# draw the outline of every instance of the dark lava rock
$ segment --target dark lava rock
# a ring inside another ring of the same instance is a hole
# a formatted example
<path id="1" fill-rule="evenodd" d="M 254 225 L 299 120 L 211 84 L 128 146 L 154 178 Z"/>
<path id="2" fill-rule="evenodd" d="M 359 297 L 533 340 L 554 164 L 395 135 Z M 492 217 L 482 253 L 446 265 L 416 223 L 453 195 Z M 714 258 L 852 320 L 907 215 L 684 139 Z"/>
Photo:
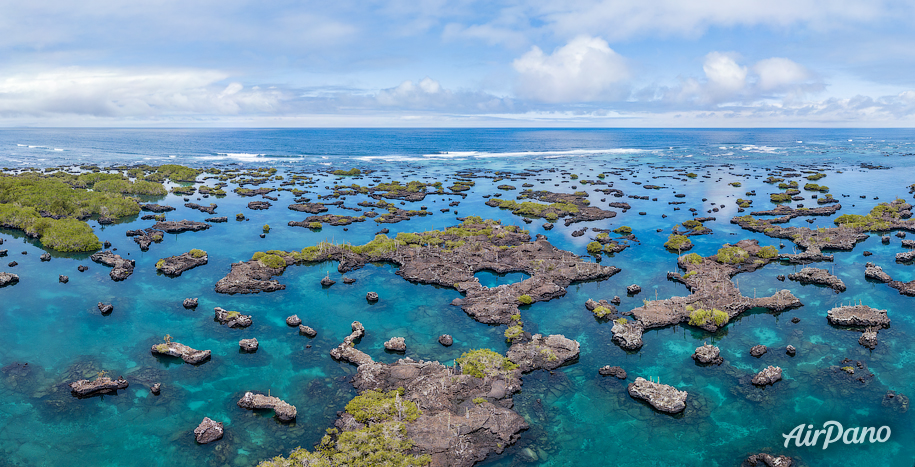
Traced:
<path id="1" fill-rule="evenodd" d="M 116 393 L 118 390 L 127 388 L 129 384 L 126 380 L 120 377 L 116 380 L 103 376 L 91 381 L 85 379 L 76 381 L 69 384 L 72 394 L 77 397 L 88 397 L 101 394 L 107 394 Z"/>
<path id="2" fill-rule="evenodd" d="M 44 254 L 40 255 L 40 260 L 43 262 L 47 262 L 51 260 L 51 255 L 48 253 L 42 253 Z"/>
<path id="3" fill-rule="evenodd" d="M 344 284 L 352 284 L 356 282 L 356 279 L 344 276 L 342 280 Z"/>
<path id="4" fill-rule="evenodd" d="M 791 457 L 783 456 L 778 456 L 778 457 L 765 453 L 761 453 L 748 456 L 739 467 L 794 467 L 795 463 Z"/>
<path id="5" fill-rule="evenodd" d="M 106 240 L 103 244 L 103 247 L 107 249 L 107 248 L 111 248 L 111 242 Z"/>
<path id="6" fill-rule="evenodd" d="M 681 413 L 685 408 L 688 395 L 687 391 L 680 391 L 671 386 L 658 383 L 646 380 L 644 378 L 638 377 L 634 382 L 629 384 L 627 389 L 631 397 L 646 401 L 657 410 L 670 414 Z"/>
<path id="7" fill-rule="evenodd" d="M 270 268 L 255 260 L 252 261 L 233 263 L 229 274 L 218 281 L 215 287 L 216 292 L 232 294 L 237 293 L 247 294 L 249 293 L 270 292 L 278 290 L 284 290 L 286 286 L 271 278 L 272 276 L 281 273 L 285 268 Z"/>
<path id="8" fill-rule="evenodd" d="M 151 393 L 154 395 L 160 395 L 161 391 L 161 383 L 154 383 L 150 388 Z"/>
<path id="9" fill-rule="evenodd" d="M 336 283 L 337 282 L 329 278 L 329 276 L 325 276 L 320 282 L 323 287 L 329 287 Z"/>
<path id="10" fill-rule="evenodd" d="M 900 231 L 895 233 L 896 237 L 897 237 L 901 239 L 905 238 L 906 236 L 905 232 Z"/>
<path id="11" fill-rule="evenodd" d="M 4 250 L 0 250 L 0 257 L 3 257 L 8 256 L 8 250 L 6 249 L 2 249 Z"/>
<path id="12" fill-rule="evenodd" d="M 215 421 L 205 416 L 203 420 L 194 430 L 194 433 L 196 442 L 200 444 L 207 444 L 218 440 L 222 438 L 224 433 L 223 423 Z"/>
<path id="13" fill-rule="evenodd" d="M 805 284 L 812 283 L 829 287 L 838 292 L 845 291 L 846 287 L 843 281 L 836 276 L 830 274 L 828 270 L 824 269 L 809 267 L 805 267 L 800 271 L 789 275 L 788 279 Z"/>
<path id="14" fill-rule="evenodd" d="M 384 347 L 388 350 L 400 352 L 405 352 L 406 348 L 405 339 L 402 337 L 393 337 L 384 343 Z"/>
<path id="15" fill-rule="evenodd" d="M 873 255 L 873 253 L 869 251 L 864 251 L 863 253 L 863 257 L 864 255 L 865 257 Z"/>
<path id="16" fill-rule="evenodd" d="M 253 353 L 257 351 L 259 347 L 259 344 L 256 338 L 251 338 L 249 339 L 241 339 L 239 342 L 239 347 L 244 351 L 249 353 Z"/>
<path id="17" fill-rule="evenodd" d="M 769 366 L 756 374 L 752 379 L 752 384 L 759 386 L 771 385 L 782 379 L 782 371 L 781 367 Z"/>
<path id="18" fill-rule="evenodd" d="M 60 275 L 59 278 L 59 282 L 62 283 L 68 283 L 69 279 L 69 277 L 65 275 Z"/>
<path id="19" fill-rule="evenodd" d="M 611 331 L 613 334 L 612 341 L 624 349 L 629 350 L 637 350 L 643 346 L 642 337 L 644 327 L 640 321 L 626 321 L 622 320 L 615 321 Z"/>
<path id="20" fill-rule="evenodd" d="M 157 230 L 161 230 L 167 233 L 180 233 L 188 231 L 198 231 L 207 229 L 210 227 L 207 223 L 184 220 L 179 221 L 164 221 L 155 223 L 152 228 Z"/>
<path id="21" fill-rule="evenodd" d="M 239 407 L 251 410 L 258 409 L 274 409 L 277 418 L 281 421 L 288 422 L 294 420 L 297 415 L 297 411 L 294 405 L 289 404 L 274 396 L 268 396 L 261 394 L 256 394 L 252 392 L 246 392 L 242 398 L 236 403 Z"/>
<path id="22" fill-rule="evenodd" d="M 782 282 L 786 280 L 786 276 L 784 275 L 777 275 L 777 280 L 782 281 Z"/>
<path id="23" fill-rule="evenodd" d="M 445 334 L 443 335 L 442 335 L 438 338 L 438 342 L 442 345 L 447 347 L 452 345 L 453 343 L 453 339 L 451 335 Z"/>
<path id="24" fill-rule="evenodd" d="M 204 253 L 202 256 L 194 256 L 191 252 L 187 252 L 180 255 L 163 258 L 156 265 L 156 269 L 163 272 L 166 276 L 176 277 L 180 276 L 183 272 L 208 263 L 208 255 Z"/>
<path id="25" fill-rule="evenodd" d="M 518 365 L 522 373 L 526 373 L 538 369 L 552 370 L 578 358 L 580 351 L 579 343 L 562 335 L 556 335 L 544 336 L 540 334 L 534 334 L 530 341 L 515 343 L 511 346 L 506 354 L 507 358 Z"/>
<path id="26" fill-rule="evenodd" d="M 796 348 L 792 345 L 788 345 L 786 349 L 786 354 L 790 356 L 795 356 L 796 354 Z"/>
<path id="27" fill-rule="evenodd" d="M 288 326 L 295 327 L 301 325 L 302 321 L 296 314 L 287 317 L 285 321 Z"/>
<path id="28" fill-rule="evenodd" d="M 265 210 L 271 208 L 272 204 L 266 201 L 253 201 L 248 203 L 247 208 L 254 210 Z"/>
<path id="29" fill-rule="evenodd" d="M 707 344 L 696 348 L 694 353 L 691 357 L 699 364 L 708 365 L 720 365 L 724 361 L 720 354 L 720 349 L 716 346 Z"/>
<path id="30" fill-rule="evenodd" d="M 550 223 L 544 223 L 542 226 L 544 230 L 551 230 L 554 226 L 554 224 Z"/>
<path id="31" fill-rule="evenodd" d="M 8 263 L 8 267 L 16 267 L 18 264 L 19 263 L 15 261 L 11 261 L 13 262 Z"/>
<path id="32" fill-rule="evenodd" d="M 214 311 L 215 313 L 215 320 L 221 324 L 226 325 L 231 328 L 244 328 L 250 326 L 253 322 L 250 315 L 244 315 L 236 311 L 229 311 L 219 307 L 215 307 Z"/>
<path id="33" fill-rule="evenodd" d="M 227 216 L 222 216 L 220 217 L 214 217 L 206 218 L 205 221 L 209 223 L 223 223 L 227 222 L 228 218 Z"/>
<path id="34" fill-rule="evenodd" d="M 140 246 L 141 251 L 148 251 L 151 244 L 155 242 L 156 244 L 162 241 L 164 236 L 164 232 L 150 228 L 145 229 L 131 230 L 126 231 L 126 236 L 133 237 L 133 241 Z"/>
<path id="35" fill-rule="evenodd" d="M 146 211 L 158 213 L 167 212 L 175 210 L 176 208 L 169 206 L 165 205 L 151 204 L 140 204 L 140 208 L 142 211 Z"/>
<path id="36" fill-rule="evenodd" d="M 610 300 L 610 304 L 611 303 L 618 306 L 621 304 L 621 298 L 618 296 L 614 296 L 613 299 Z"/>
<path id="37" fill-rule="evenodd" d="M 627 294 L 633 295 L 641 292 L 641 288 L 639 285 L 633 284 L 627 287 Z"/>
<path id="38" fill-rule="evenodd" d="M 832 325 L 843 326 L 860 327 L 864 326 L 869 327 L 874 326 L 880 328 L 889 327 L 890 321 L 887 315 L 887 310 L 876 309 L 865 305 L 856 305 L 852 306 L 844 306 L 833 308 L 827 312 L 827 319 Z"/>
<path id="39" fill-rule="evenodd" d="M 120 256 L 115 254 L 108 250 L 107 250 L 90 255 L 90 259 L 93 261 L 113 268 L 109 274 L 112 280 L 116 281 L 120 281 L 124 280 L 131 275 L 135 266 L 135 261 L 125 259 Z"/>
<path id="40" fill-rule="evenodd" d="M 875 349 L 878 343 L 877 338 L 879 327 L 868 327 L 862 334 L 858 341 L 860 345 L 872 350 Z"/>
<path id="41" fill-rule="evenodd" d="M 611 366 L 607 365 L 599 369 L 599 374 L 603 376 L 613 376 L 619 379 L 627 379 L 627 374 L 625 370 L 618 366 Z"/>
<path id="42" fill-rule="evenodd" d="M 370 302 L 375 302 L 379 300 L 379 295 L 375 292 L 369 291 L 366 295 L 366 300 Z"/>
<path id="43" fill-rule="evenodd" d="M 791 320 L 791 322 L 796 324 L 800 322 L 800 318 L 797 317 L 793 317 Z"/>
<path id="44" fill-rule="evenodd" d="M 197 210 L 204 213 L 211 214 L 215 214 L 215 210 L 218 206 L 212 203 L 208 206 L 204 206 L 193 203 L 186 203 L 184 206 L 188 208 Z"/>
<path id="45" fill-rule="evenodd" d="M 100 312 L 104 315 L 110 314 L 113 310 L 113 305 L 109 303 L 106 303 L 98 302 L 97 306 Z"/>
<path id="46" fill-rule="evenodd" d="M 765 354 L 768 350 L 766 346 L 762 345 L 757 345 L 753 347 L 752 347 L 750 351 L 751 356 L 758 358 Z"/>
<path id="47" fill-rule="evenodd" d="M 890 240 L 890 237 L 887 235 L 885 235 L 881 237 L 881 240 L 883 244 L 889 244 Z"/>
<path id="48" fill-rule="evenodd" d="M 192 309 L 197 307 L 198 305 L 198 299 L 196 298 L 185 298 L 183 302 L 183 307 L 187 309 Z"/>
<path id="49" fill-rule="evenodd" d="M 154 355 L 163 355 L 180 358 L 185 362 L 189 364 L 196 365 L 203 363 L 211 358 L 211 350 L 197 350 L 183 344 L 175 342 L 167 342 L 151 346 L 151 353 Z"/>
<path id="50" fill-rule="evenodd" d="M 312 328 L 308 326 L 304 325 L 298 325 L 299 333 L 308 337 L 314 338 L 317 334 L 317 332 Z"/>

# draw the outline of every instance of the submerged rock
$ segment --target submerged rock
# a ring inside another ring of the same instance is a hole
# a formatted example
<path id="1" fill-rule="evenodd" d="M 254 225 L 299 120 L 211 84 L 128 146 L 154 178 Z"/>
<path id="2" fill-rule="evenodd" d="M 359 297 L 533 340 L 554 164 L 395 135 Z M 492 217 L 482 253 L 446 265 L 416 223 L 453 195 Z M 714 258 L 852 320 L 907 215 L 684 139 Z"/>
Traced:
<path id="1" fill-rule="evenodd" d="M 599 374 L 603 376 L 613 376 L 619 379 L 627 379 L 627 374 L 625 370 L 618 366 L 611 366 L 607 365 L 599 369 Z"/>
<path id="2" fill-rule="evenodd" d="M 752 379 L 752 384 L 759 386 L 771 385 L 782 379 L 782 371 L 781 367 L 769 366 L 756 374 Z"/>
<path id="3" fill-rule="evenodd" d="M 344 284 L 352 284 L 356 282 L 356 279 L 344 276 L 343 279 L 342 278 Z"/>
<path id="4" fill-rule="evenodd" d="M 183 344 L 175 342 L 168 342 L 154 345 L 151 348 L 151 352 L 155 355 L 164 355 L 181 358 L 184 362 L 195 365 L 205 362 L 211 358 L 211 350 L 197 350 Z"/>
<path id="5" fill-rule="evenodd" d="M 720 354 L 720 349 L 716 346 L 706 344 L 696 348 L 694 353 L 691 357 L 698 363 L 706 365 L 720 365 L 724 361 Z"/>
<path id="6" fill-rule="evenodd" d="M 685 408 L 688 395 L 687 391 L 680 391 L 671 386 L 646 380 L 639 376 L 634 382 L 628 385 L 628 391 L 631 397 L 648 402 L 651 406 L 660 411 L 671 414 L 682 412 Z"/>
<path id="7" fill-rule="evenodd" d="M 222 422 L 217 422 L 205 416 L 202 421 L 194 430 L 195 439 L 198 444 L 207 444 L 218 440 L 222 438 L 224 433 L 223 424 Z"/>
<path id="8" fill-rule="evenodd" d="M 786 354 L 790 356 L 792 356 L 796 355 L 796 348 L 792 345 L 788 345 L 786 349 Z"/>
<path id="9" fill-rule="evenodd" d="M 242 398 L 236 403 L 239 407 L 250 410 L 259 409 L 274 409 L 277 418 L 281 421 L 286 422 L 294 420 L 297 415 L 296 407 L 274 396 L 268 396 L 251 392 L 246 392 Z"/>
<path id="10" fill-rule="evenodd" d="M 443 334 L 438 338 L 438 342 L 442 345 L 447 347 L 452 345 L 453 344 L 453 340 L 452 336 L 447 334 Z"/>
<path id="11" fill-rule="evenodd" d="M 899 413 L 906 413 L 909 407 L 909 398 L 901 393 L 897 393 L 894 391 L 888 391 L 884 396 L 881 403 L 882 407 L 888 407 Z"/>
<path id="12" fill-rule="evenodd" d="M 154 383 L 150 388 L 151 393 L 154 395 L 160 395 L 161 391 L 161 383 Z"/>
<path id="13" fill-rule="evenodd" d="M 741 465 L 741 467 L 795 467 L 794 460 L 790 457 L 782 455 L 777 457 L 766 453 L 761 453 L 748 456 Z"/>
<path id="14" fill-rule="evenodd" d="M 388 350 L 400 352 L 405 352 L 406 348 L 405 339 L 402 337 L 393 337 L 384 343 L 384 347 Z"/>
<path id="15" fill-rule="evenodd" d="M 552 335 L 544 337 L 540 334 L 534 334 L 529 342 L 513 344 L 507 352 L 506 357 L 519 366 L 522 373 L 526 373 L 538 369 L 552 370 L 578 358 L 580 351 L 579 343 L 562 335 Z"/>
<path id="16" fill-rule="evenodd" d="M 241 339 L 239 342 L 239 347 L 246 352 L 253 353 L 257 351 L 259 347 L 259 344 L 256 338 L 252 338 L 248 339 Z"/>
<path id="17" fill-rule="evenodd" d="M 77 269 L 78 269 L 79 272 L 84 272 L 89 269 L 88 267 L 83 265 L 79 265 Z"/>
<path id="18" fill-rule="evenodd" d="M 84 379 L 76 381 L 69 384 L 70 389 L 74 396 L 81 397 L 87 397 L 102 394 L 116 393 L 118 390 L 127 388 L 130 384 L 120 376 L 117 380 L 113 380 L 109 377 L 105 376 L 101 376 L 92 381 Z"/>
<path id="19" fill-rule="evenodd" d="M 865 326 L 869 327 L 873 326 L 881 328 L 889 327 L 890 321 L 887 315 L 887 310 L 876 309 L 865 305 L 855 305 L 853 306 L 842 306 L 831 309 L 827 312 L 827 319 L 832 325 L 859 327 Z"/>
<path id="20" fill-rule="evenodd" d="M 215 307 L 214 311 L 215 313 L 215 320 L 221 324 L 226 325 L 231 328 L 244 328 L 250 326 L 253 322 L 250 315 L 244 315 L 237 311 L 229 311 L 219 307 Z"/>

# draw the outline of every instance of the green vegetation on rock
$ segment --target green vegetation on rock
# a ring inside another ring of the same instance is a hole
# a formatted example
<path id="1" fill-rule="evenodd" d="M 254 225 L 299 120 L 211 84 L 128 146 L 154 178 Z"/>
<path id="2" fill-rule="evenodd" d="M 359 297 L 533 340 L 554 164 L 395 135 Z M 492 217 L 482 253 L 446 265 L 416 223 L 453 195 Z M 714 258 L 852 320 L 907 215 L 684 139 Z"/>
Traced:
<path id="1" fill-rule="evenodd" d="M 782 202 L 787 202 L 791 201 L 791 195 L 790 195 L 786 193 L 774 193 L 770 194 L 770 200 L 777 203 Z"/>
<path id="2" fill-rule="evenodd" d="M 512 362 L 504 356 L 489 349 L 478 349 L 463 353 L 459 358 L 455 359 L 455 363 L 461 367 L 462 373 L 479 378 L 483 378 L 487 376 L 496 376 L 503 375 L 518 368 L 518 365 Z"/>
<path id="3" fill-rule="evenodd" d="M 264 266 L 270 268 L 285 268 L 286 264 L 285 260 L 280 256 L 271 252 L 263 253 L 265 252 L 257 252 L 252 256 L 252 260 L 258 261 Z"/>
<path id="4" fill-rule="evenodd" d="M 593 242 L 588 243 L 586 247 L 588 253 L 592 255 L 599 255 L 602 250 L 602 244 L 596 241 L 591 241 Z"/>
<path id="5" fill-rule="evenodd" d="M 687 306 L 687 311 L 690 311 L 690 315 L 689 324 L 695 326 L 702 326 L 707 324 L 711 320 L 718 328 L 728 322 L 729 318 L 726 313 L 718 309 L 695 309 L 691 306 Z"/>
<path id="6" fill-rule="evenodd" d="M 518 302 L 523 305 L 529 305 L 534 302 L 533 301 L 532 297 L 529 295 L 525 294 L 518 297 Z"/>
<path id="7" fill-rule="evenodd" d="M 757 256 L 761 258 L 768 259 L 774 258 L 778 256 L 778 250 L 773 246 L 764 246 L 758 251 Z"/>
<path id="8" fill-rule="evenodd" d="M 597 306 L 592 312 L 595 316 L 599 318 L 603 318 L 607 316 L 608 314 L 612 313 L 612 309 L 602 306 Z"/>
<path id="9" fill-rule="evenodd" d="M 194 258 L 201 258 L 207 255 L 206 251 L 198 249 L 190 249 L 189 254 Z"/>
<path id="10" fill-rule="evenodd" d="M 690 264 L 701 264 L 703 261 L 703 257 L 696 253 L 690 253 L 682 257 L 684 261 Z"/>
<path id="11" fill-rule="evenodd" d="M 345 411 L 353 416 L 360 423 L 392 421 L 393 420 L 410 422 L 415 420 L 422 414 L 416 403 L 402 398 L 405 391 L 402 387 L 385 393 L 379 390 L 367 390 L 347 403 Z"/>
<path id="12" fill-rule="evenodd" d="M 614 228 L 613 232 L 621 235 L 628 235 L 632 233 L 632 231 L 631 227 L 626 226 L 622 226 L 615 229 Z"/>
<path id="13" fill-rule="evenodd" d="M 333 175 L 342 176 L 354 176 L 361 175 L 361 170 L 357 168 L 353 168 L 349 170 L 336 170 L 332 172 Z"/>
<path id="14" fill-rule="evenodd" d="M 741 263 L 747 260 L 749 256 L 748 252 L 739 247 L 727 245 L 718 250 L 717 255 L 717 260 L 722 263 L 735 264 Z"/>
<path id="15" fill-rule="evenodd" d="M 670 234 L 667 241 L 663 246 L 669 250 L 676 251 L 687 249 L 692 246 L 690 239 L 686 236 L 682 235 Z"/>

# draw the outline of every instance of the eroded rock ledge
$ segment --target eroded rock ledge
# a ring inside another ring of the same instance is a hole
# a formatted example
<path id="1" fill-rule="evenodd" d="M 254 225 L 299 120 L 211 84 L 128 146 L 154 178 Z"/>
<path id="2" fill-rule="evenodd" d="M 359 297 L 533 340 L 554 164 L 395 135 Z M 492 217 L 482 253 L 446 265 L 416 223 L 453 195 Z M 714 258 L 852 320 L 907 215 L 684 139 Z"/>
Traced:
<path id="1" fill-rule="evenodd" d="M 838 292 L 846 291 L 846 287 L 843 281 L 834 275 L 830 274 L 828 270 L 824 269 L 810 267 L 806 267 L 795 273 L 788 275 L 788 279 L 799 282 L 802 284 L 814 284 L 827 286 Z"/>
<path id="2" fill-rule="evenodd" d="M 830 323 L 837 326 L 860 327 L 870 327 L 887 328 L 890 324 L 890 320 L 887 315 L 887 310 L 882 310 L 870 307 L 866 305 L 854 305 L 852 306 L 842 306 L 831 309 L 827 312 L 827 318 Z"/>
<path id="3" fill-rule="evenodd" d="M 628 385 L 628 391 L 631 397 L 646 401 L 657 410 L 671 414 L 681 413 L 686 408 L 686 401 L 688 394 L 686 391 L 680 391 L 671 386 L 646 380 L 639 376 L 636 380 Z"/>
<path id="4" fill-rule="evenodd" d="M 892 279 L 890 275 L 883 271 L 881 267 L 869 262 L 867 262 L 865 270 L 865 277 L 874 280 L 888 284 L 889 286 L 898 290 L 900 294 L 908 296 L 915 296 L 915 280 L 907 282 L 896 281 Z"/>
<path id="5" fill-rule="evenodd" d="M 295 420 L 297 413 L 296 407 L 274 396 L 269 396 L 248 391 L 236 404 L 242 408 L 251 410 L 258 409 L 271 409 L 275 411 L 276 416 L 280 421 L 287 422 Z"/>
<path id="6" fill-rule="evenodd" d="M 93 261 L 113 268 L 109 274 L 112 280 L 116 281 L 120 281 L 124 280 L 131 275 L 135 266 L 135 261 L 125 259 L 120 256 L 115 254 L 109 250 L 95 253 L 89 257 Z"/>
<path id="7" fill-rule="evenodd" d="M 167 233 L 180 233 L 188 231 L 198 231 L 207 229 L 211 226 L 207 223 L 185 220 L 179 221 L 166 221 L 158 222 L 151 227 L 151 228 L 163 231 Z"/>
<path id="8" fill-rule="evenodd" d="M 552 370 L 577 359 L 580 352 L 580 346 L 578 342 L 561 335 L 552 335 L 544 337 L 540 334 L 534 334 L 529 342 L 517 343 L 513 344 L 506 353 L 507 358 L 519 366 L 520 370 L 525 373 L 538 369 Z"/>
<path id="9" fill-rule="evenodd" d="M 179 276 L 184 272 L 190 269 L 207 264 L 208 260 L 208 255 L 203 250 L 192 250 L 181 255 L 164 258 L 156 265 L 156 269 L 161 271 L 166 275 L 175 277 Z"/>
<path id="10" fill-rule="evenodd" d="M 744 311 L 757 307 L 778 311 L 801 306 L 801 301 L 787 290 L 782 290 L 769 297 L 752 298 L 743 296 L 730 278 L 741 272 L 752 272 L 776 259 L 764 253 L 756 240 L 743 240 L 732 246 L 728 245 L 718 251 L 729 255 L 720 259 L 718 254 L 703 258 L 696 254 L 683 255 L 678 260 L 678 265 L 687 272 L 682 274 L 674 272 L 668 273 L 668 279 L 682 282 L 691 291 L 691 295 L 661 300 L 647 301 L 645 305 L 629 312 L 637 321 L 614 327 L 614 334 L 619 330 L 622 342 L 632 342 L 631 349 L 636 341 L 634 334 L 638 331 L 637 322 L 643 330 L 673 325 L 686 322 L 711 332 L 715 332 Z M 622 338 L 624 332 L 629 335 Z"/>
<path id="11" fill-rule="evenodd" d="M 128 381 L 120 377 L 114 380 L 106 376 L 101 376 L 92 381 L 83 379 L 70 383 L 69 386 L 74 396 L 79 397 L 90 397 L 95 395 L 116 393 L 118 390 L 127 388 L 129 385 Z"/>
<path id="12" fill-rule="evenodd" d="M 181 358 L 184 362 L 195 365 L 203 363 L 211 358 L 211 350 L 197 350 L 183 344 L 175 342 L 168 342 L 154 345 L 151 348 L 151 352 L 155 355 L 164 355 Z"/>
<path id="13" fill-rule="evenodd" d="M 338 271 L 344 273 L 360 268 L 371 262 L 390 262 L 399 266 L 397 274 L 410 281 L 456 288 L 466 296 L 453 302 L 476 320 L 490 324 L 508 324 L 520 305 L 549 300 L 565 294 L 567 286 L 573 282 L 605 279 L 619 272 L 618 268 L 591 263 L 570 252 L 558 249 L 541 236 L 531 243 L 529 234 L 514 226 L 503 226 L 496 221 L 466 217 L 461 225 L 444 230 L 400 235 L 395 240 L 379 234 L 371 243 L 359 246 L 322 244 L 304 249 L 300 252 L 284 252 L 285 265 L 333 261 L 339 261 Z M 284 268 L 268 268 L 257 260 L 232 264 L 232 271 L 217 283 L 215 291 L 223 293 L 252 293 L 282 289 L 286 287 L 269 277 L 282 273 Z M 520 282 L 489 288 L 482 286 L 474 273 L 489 269 L 498 273 L 525 272 L 531 277 Z"/>

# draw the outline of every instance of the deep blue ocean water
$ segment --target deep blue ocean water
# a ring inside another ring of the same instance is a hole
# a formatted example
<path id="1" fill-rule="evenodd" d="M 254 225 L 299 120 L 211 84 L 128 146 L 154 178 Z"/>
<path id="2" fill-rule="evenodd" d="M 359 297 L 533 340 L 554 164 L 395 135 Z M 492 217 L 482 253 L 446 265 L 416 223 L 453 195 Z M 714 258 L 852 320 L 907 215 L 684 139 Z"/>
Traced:
<path id="1" fill-rule="evenodd" d="M 633 208 L 611 219 L 543 230 L 539 218 L 529 225 L 509 212 L 486 206 L 481 195 L 496 193 L 499 182 L 481 178 L 457 208 L 457 216 L 481 215 L 547 235 L 555 246 L 583 255 L 593 233 L 573 238 L 570 232 L 583 226 L 605 228 L 630 225 L 640 242 L 602 261 L 623 270 L 608 280 L 570 285 L 567 296 L 521 309 L 526 331 L 569 336 L 582 344 L 581 360 L 560 370 L 527 374 L 514 408 L 532 425 L 517 444 L 482 465 L 732 466 L 756 451 L 790 455 L 809 465 L 914 465 L 913 416 L 880 405 L 887 390 L 915 396 L 915 299 L 864 279 L 864 262 L 875 262 L 897 280 L 915 280 L 912 265 L 896 264 L 893 255 L 903 250 L 896 236 L 885 246 L 875 234 L 850 252 L 835 252 L 836 262 L 813 265 L 832 269 L 849 287 L 844 293 L 775 278 L 800 268 L 780 263 L 734 277 L 745 295 L 767 295 L 786 287 L 802 300 L 804 307 L 777 315 L 758 310 L 748 312 L 714 335 L 683 325 L 648 331 L 640 352 L 627 353 L 611 342 L 611 323 L 599 322 L 583 307 L 586 300 L 622 296 L 621 312 L 640 306 L 644 300 L 688 294 L 684 286 L 665 280 L 677 258 L 662 247 L 672 226 L 690 218 L 689 206 L 718 219 L 705 223 L 715 234 L 693 238 L 695 253 L 711 255 L 723 244 L 750 237 L 777 247 L 779 242 L 730 224 L 736 199 L 755 189 L 753 210 L 773 207 L 767 195 L 778 190 L 762 181 L 776 166 L 821 171 L 844 213 L 866 214 L 878 202 L 911 197 L 908 186 L 915 183 L 915 130 L 407 130 L 9 129 L 0 131 L 0 166 L 13 168 L 84 164 L 176 163 L 194 166 L 277 167 L 279 173 L 357 167 L 382 171 L 382 177 L 406 181 L 432 177 L 449 185 L 456 171 L 469 168 L 492 171 L 559 169 L 530 177 L 536 189 L 570 192 L 588 188 L 560 173 L 564 171 L 593 179 L 601 172 L 622 171 L 606 178 L 628 195 L 648 195 L 657 201 L 590 195 L 592 206 L 626 200 Z M 348 334 L 351 321 L 360 320 L 368 330 L 358 347 L 379 361 L 393 362 L 400 356 L 384 352 L 383 342 L 394 335 L 406 337 L 408 357 L 449 362 L 466 350 L 483 347 L 505 352 L 504 328 L 479 324 L 449 303 L 460 295 L 455 290 L 405 282 L 391 265 L 371 265 L 347 274 L 358 282 L 344 286 L 333 263 L 288 268 L 279 279 L 287 290 L 253 295 L 216 295 L 212 286 L 237 262 L 266 249 L 300 249 L 324 240 L 364 244 L 385 226 L 394 234 L 456 225 L 455 213 L 440 213 L 451 197 L 431 195 L 404 208 L 427 206 L 435 215 L 380 227 L 372 221 L 314 231 L 285 225 L 308 215 L 286 209 L 293 196 L 284 191 L 269 211 L 248 210 L 246 197 L 209 198 L 230 221 L 201 232 L 170 235 L 144 253 L 124 232 L 151 226 L 151 221 L 134 220 L 104 227 L 90 221 L 101 240 L 111 240 L 118 253 L 136 261 L 136 272 L 124 282 L 111 282 L 108 269 L 81 255 L 52 253 L 52 262 L 40 262 L 41 245 L 16 231 L 0 230 L 15 267 L 2 269 L 20 275 L 20 283 L 0 289 L 0 368 L 0 465 L 45 466 L 156 466 L 249 465 L 300 446 L 312 448 L 355 392 L 347 381 L 356 368 L 332 360 L 328 352 Z M 687 410 L 680 418 L 660 414 L 627 396 L 624 382 L 597 375 L 598 367 L 618 364 L 634 377 L 652 377 L 690 393 Z M 890 426 L 893 434 L 886 443 L 785 448 L 783 435 L 803 422 L 819 428 L 830 419 L 849 427 Z M 857 301 L 888 311 L 893 327 L 880 332 L 878 349 L 869 351 L 856 343 L 859 334 L 827 325 L 826 310 Z M 298 407 L 297 423 L 283 426 L 267 415 L 239 409 L 234 403 L 247 390 L 269 391 Z M 75 377 L 90 377 L 100 370 L 126 377 L 132 385 L 120 394 L 80 400 L 72 397 L 65 385 Z M 212 349 L 213 360 L 196 367 L 150 355 L 149 348 L 166 334 L 197 349 Z M 210 263 L 173 279 L 156 273 L 155 261 L 193 248 L 208 250 Z M 866 384 L 848 384 L 829 371 L 845 357 L 865 361 L 875 376 Z M 215 305 L 254 315 L 254 326 L 245 330 L 226 329 L 212 321 Z M 191 432 L 204 416 L 226 423 L 225 439 L 198 447 Z M 748 388 L 738 380 L 771 364 L 784 368 L 784 380 L 764 389 Z M 704 341 L 718 344 L 727 362 L 721 367 L 697 367 L 689 357 Z M 210 216 L 184 207 L 179 196 L 168 195 L 157 202 L 177 207 L 167 218 L 201 220 Z M 319 334 L 310 340 L 285 325 L 285 317 L 296 313 Z M 486 286 L 521 280 L 520 273 L 503 277 L 484 272 L 477 275 Z M 330 191 L 323 187 L 352 182 L 323 174 L 310 197 Z M 239 353 L 237 341 L 257 336 L 261 349 L 255 354 Z M 682 167 L 708 178 L 675 181 L 673 170 Z M 774 349 L 760 359 L 749 357 L 749 348 L 760 343 Z M 832 227 L 830 217 L 808 223 L 797 217 L 789 225 Z M 446 349 L 435 341 L 443 332 L 454 335 L 455 345 Z M 185 310 L 180 303 L 186 297 L 200 297 L 197 310 Z M 95 304 L 113 302 L 114 313 L 101 317 Z M 145 383 L 162 382 L 162 396 L 152 396 Z M 640 283 L 643 293 L 627 298 L 624 287 Z M 328 273 L 339 283 L 323 289 L 318 282 Z M 374 306 L 363 299 L 368 290 L 381 294 Z M 675 212 L 675 192 L 689 195 Z M 788 343 L 799 349 L 794 358 L 783 354 Z M 365 197 L 349 196 L 345 205 L 354 206 Z M 265 223 L 273 227 L 265 239 L 258 238 Z M 244 213 L 251 221 L 234 222 L 235 213 Z M 635 182 L 665 187 L 648 191 Z M 352 215 L 353 211 L 332 208 L 330 213 Z M 59 274 L 69 275 L 69 284 L 58 284 Z M 816 205 L 805 190 L 803 205 Z M 8 366 L 28 362 L 28 370 Z"/>

